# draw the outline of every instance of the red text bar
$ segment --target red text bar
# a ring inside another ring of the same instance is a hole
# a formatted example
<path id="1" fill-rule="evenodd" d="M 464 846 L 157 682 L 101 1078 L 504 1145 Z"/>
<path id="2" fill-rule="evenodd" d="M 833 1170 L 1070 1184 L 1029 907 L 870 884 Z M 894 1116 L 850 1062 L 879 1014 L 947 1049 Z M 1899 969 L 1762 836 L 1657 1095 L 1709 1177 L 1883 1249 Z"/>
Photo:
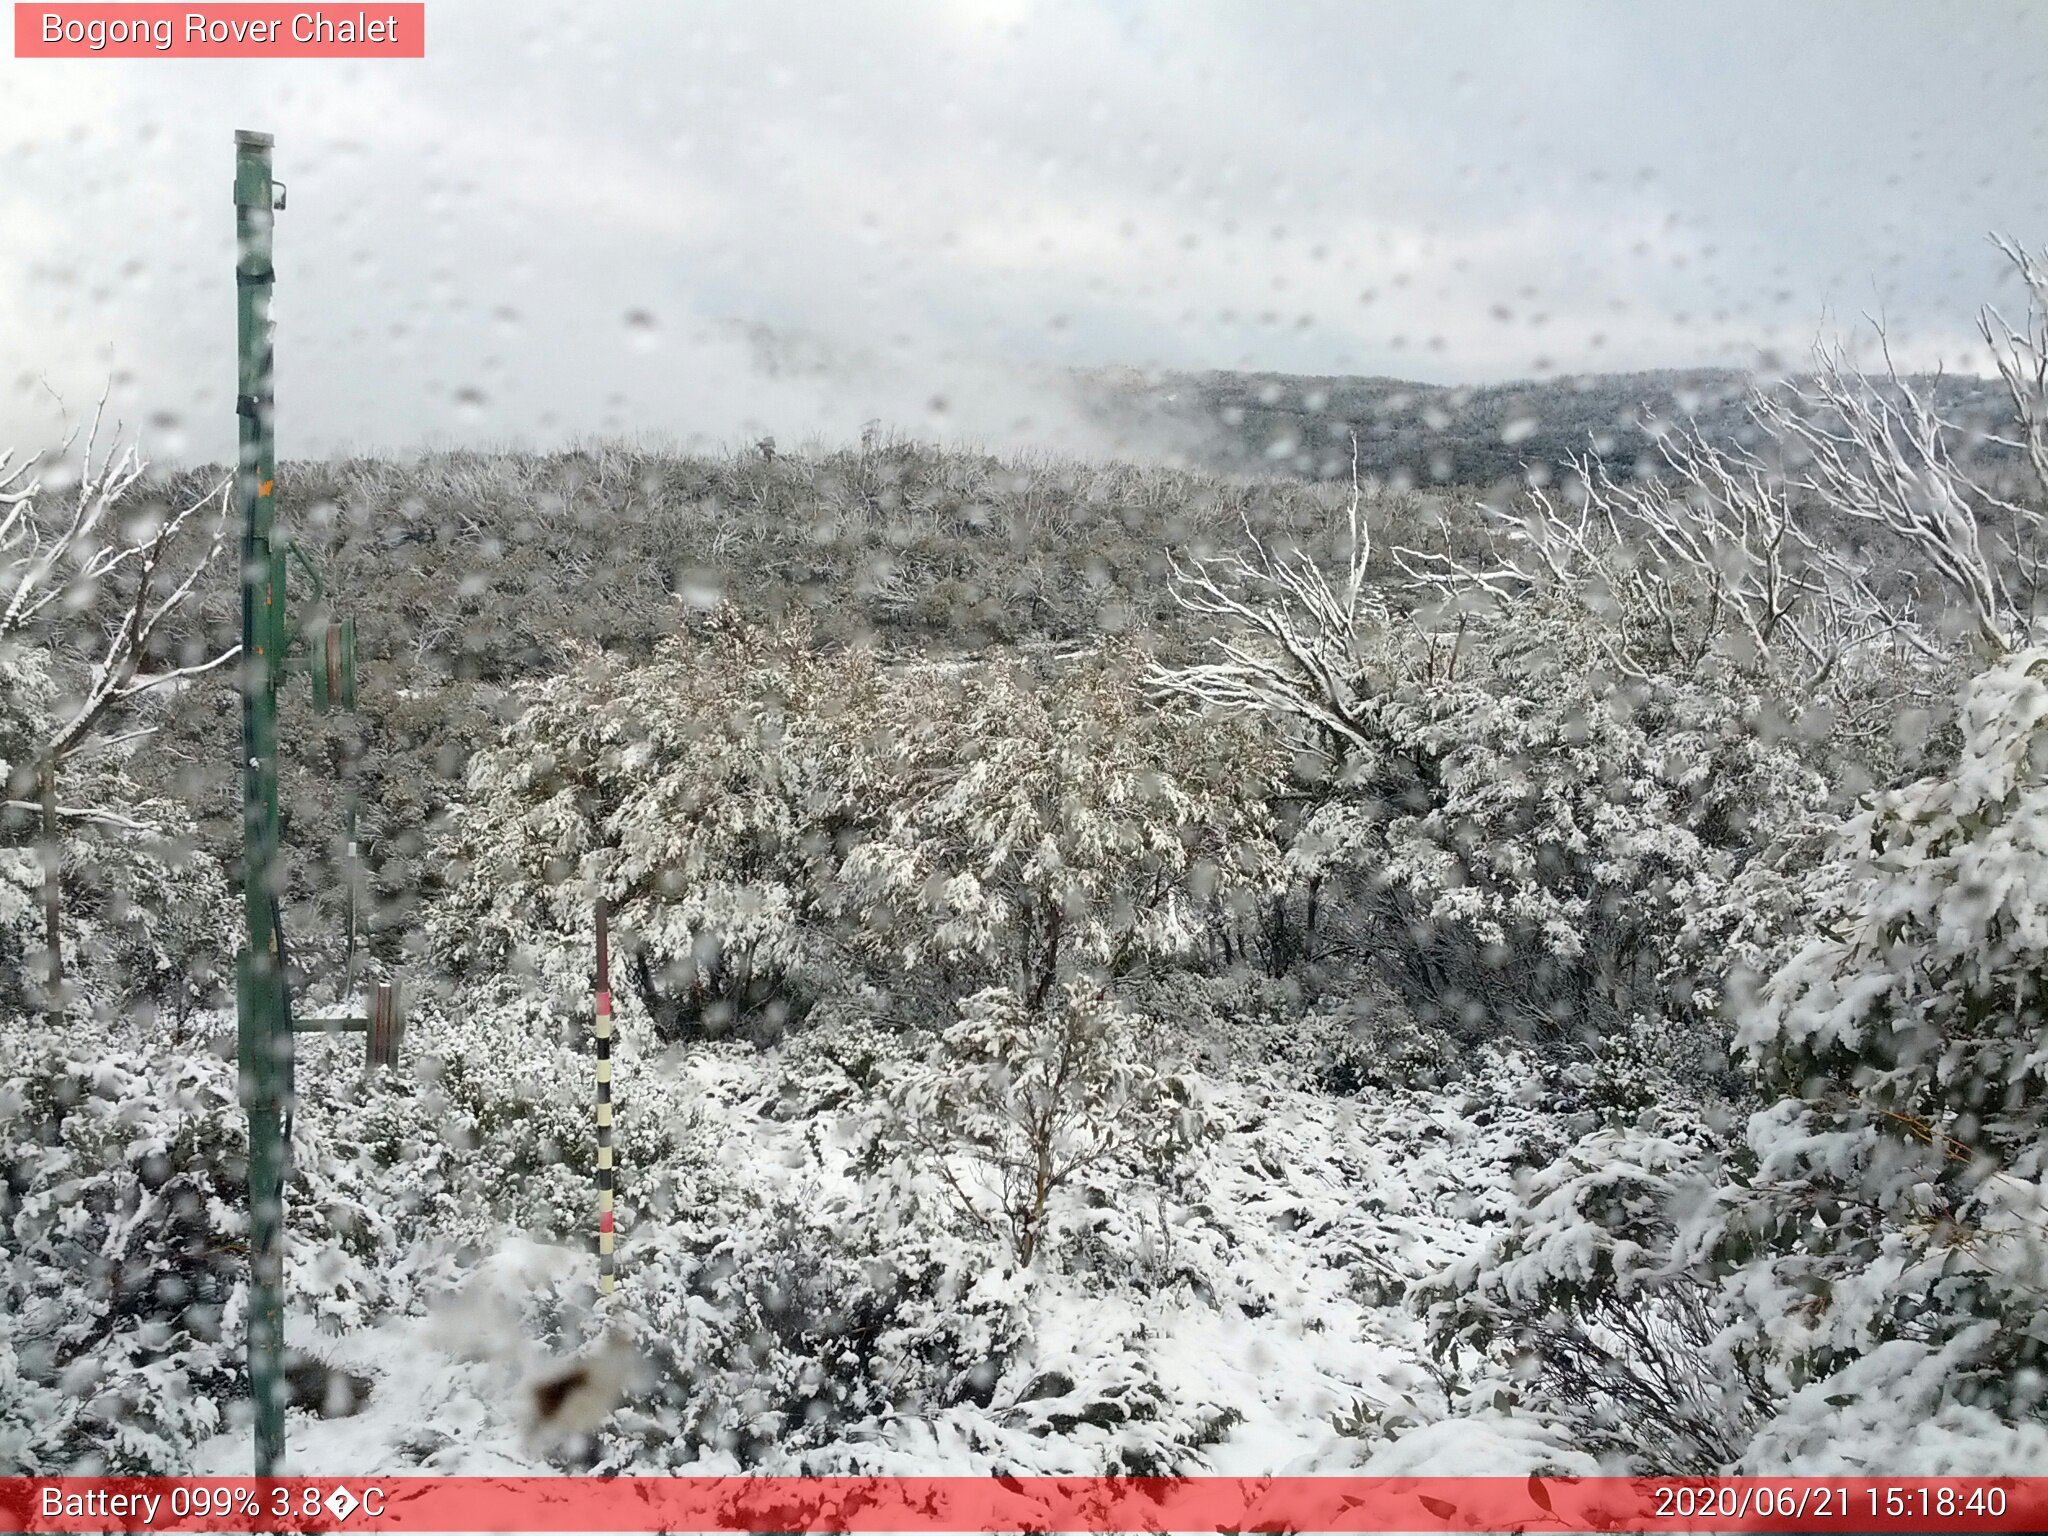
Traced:
<path id="1" fill-rule="evenodd" d="M 323 6 L 264 3 L 136 4 L 86 3 L 14 4 L 14 45 L 17 58 L 424 58 L 425 48 L 425 4 L 372 2 L 368 4 Z"/>
<path id="2" fill-rule="evenodd" d="M 2007 1532 L 2048 1530 L 2048 1478 L 1358 1478 L 618 1477 L 431 1478 L 370 1476 L 344 1479 L 0 1479 L 0 1528 L 21 1532 L 657 1532 L 1003 1532 L 1278 1531 L 1372 1533 L 1523 1529 L 1550 1532 Z"/>

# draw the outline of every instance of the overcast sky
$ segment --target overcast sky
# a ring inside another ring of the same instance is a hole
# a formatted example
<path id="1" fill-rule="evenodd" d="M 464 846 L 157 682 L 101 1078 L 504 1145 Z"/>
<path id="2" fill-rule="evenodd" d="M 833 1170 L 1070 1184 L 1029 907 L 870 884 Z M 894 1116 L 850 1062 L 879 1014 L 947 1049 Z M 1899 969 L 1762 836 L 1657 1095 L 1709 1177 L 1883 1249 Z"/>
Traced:
<path id="1" fill-rule="evenodd" d="M 854 433 L 871 416 L 916 433 L 1088 447 L 1087 434 L 1050 381 L 1072 366 L 1256 368 L 1466 382 L 1787 356 L 1881 308 L 1907 360 L 1972 368 L 1976 306 L 2013 295 L 1986 233 L 2048 242 L 2048 7 L 2037 4 L 1658 4 L 1234 3 L 576 4 L 430 0 L 424 62 L 0 61 L 0 441 L 36 439 L 105 385 L 160 458 L 225 457 L 233 434 L 232 129 L 271 130 L 290 205 L 278 221 L 279 423 L 284 454 L 647 434 L 682 440 Z"/>

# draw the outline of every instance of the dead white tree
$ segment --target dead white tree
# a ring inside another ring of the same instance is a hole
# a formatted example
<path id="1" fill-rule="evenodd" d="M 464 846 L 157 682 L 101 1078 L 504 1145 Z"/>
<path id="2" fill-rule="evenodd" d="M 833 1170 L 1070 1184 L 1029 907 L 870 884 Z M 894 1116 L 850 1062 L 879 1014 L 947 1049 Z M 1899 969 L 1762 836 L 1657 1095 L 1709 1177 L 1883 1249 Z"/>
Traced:
<path id="1" fill-rule="evenodd" d="M 1493 528 L 1492 561 L 1480 565 L 1448 553 L 1396 547 L 1391 558 L 1410 586 L 1459 611 L 1494 608 L 1546 591 L 1565 594 L 1595 612 L 1599 644 L 1617 671 L 1642 679 L 1657 669 L 1693 670 L 1716 655 L 1750 671 L 1778 673 L 1802 693 L 1825 686 L 1849 654 L 1890 637 L 1910 650 L 1929 651 L 1917 631 L 1874 590 L 1864 566 L 1807 525 L 1796 487 L 1766 458 L 1741 446 L 1712 443 L 1691 426 L 1658 439 L 1659 472 L 1622 478 L 1597 456 L 1575 457 L 1565 490 L 1533 489 L 1513 510 L 1483 509 Z"/>
<path id="2" fill-rule="evenodd" d="M 1264 539 L 1241 513 L 1248 551 L 1203 557 L 1168 556 L 1175 601 L 1188 613 L 1223 625 L 1213 642 L 1213 658 L 1189 667 L 1149 669 L 1146 684 L 1211 706 L 1279 715 L 1309 725 L 1308 751 L 1322 740 L 1338 750 L 1325 753 L 1334 761 L 1346 748 L 1366 746 L 1370 740 L 1360 692 L 1374 633 L 1388 615 L 1367 587 L 1373 544 L 1361 501 L 1354 437 L 1352 491 L 1347 505 L 1342 570 L 1334 579 L 1309 553 Z"/>
<path id="3" fill-rule="evenodd" d="M 1852 363 L 1839 345 L 1819 347 L 1810 380 L 1756 397 L 1753 414 L 1784 450 L 1786 482 L 1799 496 L 1840 519 L 1882 530 L 1896 539 L 1910 558 L 1946 589 L 1976 643 L 1995 656 L 2022 644 L 2032 624 L 2032 591 L 2037 585 L 2042 509 L 2005 495 L 1977 475 L 1959 453 L 1970 433 L 1943 413 L 1931 394 L 1897 372 L 1881 327 L 1877 331 L 1885 367 L 1875 378 Z"/>
<path id="4" fill-rule="evenodd" d="M 126 514 L 147 467 L 133 444 L 100 452 L 101 413 L 96 411 L 76 463 L 74 481 L 60 491 L 49 465 L 64 462 L 77 439 L 75 432 L 54 454 L 17 462 L 12 450 L 0 452 L 0 651 L 41 652 L 57 697 L 32 745 L 35 799 L 6 798 L 3 809 L 37 816 L 43 873 L 43 915 L 49 996 L 58 997 L 64 974 L 60 932 L 62 828 L 69 822 L 148 832 L 152 826 L 116 806 L 65 804 L 59 782 L 68 764 L 146 738 L 156 727 L 135 723 L 135 707 L 143 695 L 211 672 L 239 655 L 239 645 L 200 661 L 162 666 L 158 652 L 165 624 L 184 605 L 226 542 L 230 504 L 227 479 L 182 508 L 138 519 Z M 210 516 L 210 537 L 202 550 L 181 565 L 175 563 L 186 529 L 203 532 Z"/>
<path id="5" fill-rule="evenodd" d="M 1938 663 L 1951 659 L 1931 599 L 1946 595 L 1978 649 L 2001 653 L 2031 636 L 2048 566 L 2041 537 L 2048 496 L 2048 258 L 1998 239 L 2028 291 L 2028 320 L 2015 326 L 1987 307 L 1979 322 L 2012 403 L 2015 431 L 1999 438 L 2032 471 L 2033 488 L 2019 492 L 1978 472 L 1969 448 L 1981 435 L 1946 417 L 1930 392 L 1898 372 L 1886 346 L 1882 373 L 1867 375 L 1839 345 L 1817 347 L 1813 375 L 1795 386 L 1755 391 L 1749 405 L 1762 448 L 1710 441 L 1694 427 L 1660 436 L 1657 475 L 1618 474 L 1596 455 L 1575 460 L 1567 489 L 1536 488 L 1512 507 L 1482 509 L 1493 535 L 1484 561 L 1443 550 L 1392 549 L 1392 564 L 1406 584 L 1464 621 L 1488 618 L 1540 592 L 1558 594 L 1587 611 L 1587 635 L 1621 672 L 1640 677 L 1715 660 L 1773 678 L 1795 696 L 1847 686 L 1845 662 L 1888 645 L 1896 657 Z M 1152 673 L 1153 686 L 1212 705 L 1259 711 L 1309 725 L 1338 747 L 1365 744 L 1367 652 L 1384 613 L 1366 589 L 1371 547 L 1353 480 L 1346 561 L 1336 577 L 1298 551 L 1276 552 L 1247 525 L 1248 553 L 1172 563 L 1175 597 L 1184 610 L 1225 624 L 1206 661 Z M 1896 554 L 1888 581 L 1842 538 L 1861 527 Z M 1918 593 L 1906 572 L 1934 577 L 1942 592 Z"/>
<path id="6" fill-rule="evenodd" d="M 2018 327 L 2008 322 L 1996 307 L 1987 304 L 1979 314 L 1979 327 L 2009 394 L 2017 432 L 2013 437 L 2000 437 L 1994 440 L 2025 455 L 2037 486 L 2048 491 L 2048 249 L 2032 253 L 2007 237 L 1994 237 L 1994 242 L 2013 265 L 2027 294 L 2027 317 Z"/>

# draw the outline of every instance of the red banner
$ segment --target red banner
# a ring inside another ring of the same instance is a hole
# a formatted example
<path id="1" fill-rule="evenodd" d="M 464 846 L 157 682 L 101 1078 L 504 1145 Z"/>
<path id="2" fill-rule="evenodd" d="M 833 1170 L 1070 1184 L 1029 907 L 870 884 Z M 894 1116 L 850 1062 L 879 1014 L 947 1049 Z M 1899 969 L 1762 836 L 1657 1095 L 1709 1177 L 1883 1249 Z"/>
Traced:
<path id="1" fill-rule="evenodd" d="M 323 6 L 262 3 L 137 4 L 119 3 L 14 4 L 14 50 L 17 58 L 424 58 L 425 49 L 425 3 L 384 3 L 372 0 L 368 4 Z"/>
<path id="2" fill-rule="evenodd" d="M 657 1532 L 1001 1532 L 1184 1531 L 1411 1532 L 1513 1530 L 1552 1532 L 2011 1532 L 2048 1530 L 2048 1478 L 1863 1479 L 1516 1478 L 811 1478 L 364 1477 L 343 1479 L 0 1479 L 0 1527 L 17 1532 Z"/>

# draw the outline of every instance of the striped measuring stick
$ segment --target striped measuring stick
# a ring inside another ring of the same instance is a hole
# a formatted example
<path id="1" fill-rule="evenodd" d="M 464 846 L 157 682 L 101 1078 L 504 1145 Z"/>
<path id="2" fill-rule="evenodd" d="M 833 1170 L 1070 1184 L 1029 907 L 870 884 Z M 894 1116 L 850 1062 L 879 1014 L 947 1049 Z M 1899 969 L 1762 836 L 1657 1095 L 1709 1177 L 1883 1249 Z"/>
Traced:
<path id="1" fill-rule="evenodd" d="M 612 1075 L 612 1005 L 609 981 L 608 902 L 601 895 L 596 901 L 596 945 L 595 1028 L 597 1071 L 596 1122 L 597 1148 L 597 1177 L 600 1206 L 598 1233 L 599 1255 L 599 1289 L 602 1296 L 612 1294 L 615 1282 L 615 1240 L 614 1211 L 615 1179 L 611 1091 Z"/>

